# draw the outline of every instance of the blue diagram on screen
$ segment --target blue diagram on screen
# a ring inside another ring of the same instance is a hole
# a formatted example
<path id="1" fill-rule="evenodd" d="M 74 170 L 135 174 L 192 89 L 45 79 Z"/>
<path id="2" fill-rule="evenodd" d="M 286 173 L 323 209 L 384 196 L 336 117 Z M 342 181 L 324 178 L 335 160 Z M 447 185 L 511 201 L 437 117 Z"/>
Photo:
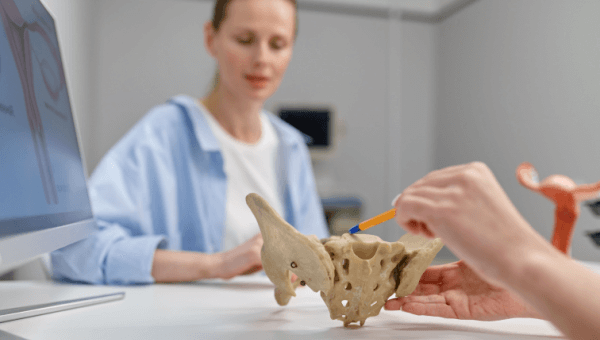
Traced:
<path id="1" fill-rule="evenodd" d="M 0 4 L 1 33 L 0 38 L 0 235 L 5 234 L 11 225 L 22 225 L 13 222 L 23 218 L 39 216 L 41 223 L 30 226 L 31 230 L 43 229 L 46 224 L 59 217 L 63 223 L 71 216 L 91 215 L 88 193 L 70 105 L 54 22 L 51 16 L 38 1 L 18 0 L 3 0 Z"/>

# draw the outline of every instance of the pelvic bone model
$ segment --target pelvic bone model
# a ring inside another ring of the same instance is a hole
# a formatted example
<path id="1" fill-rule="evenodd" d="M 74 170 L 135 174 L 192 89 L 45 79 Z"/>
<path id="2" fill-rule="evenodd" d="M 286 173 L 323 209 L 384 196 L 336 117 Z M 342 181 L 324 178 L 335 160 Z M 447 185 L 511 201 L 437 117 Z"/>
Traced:
<path id="1" fill-rule="evenodd" d="M 421 237 L 407 234 L 395 242 L 386 242 L 375 236 L 366 234 L 335 236 L 320 241 L 315 235 L 303 235 L 281 218 L 262 197 L 256 194 L 251 194 L 246 197 L 247 203 L 257 220 L 264 240 L 261 255 L 263 267 L 268 277 L 275 285 L 275 297 L 278 305 L 286 305 L 292 296 L 296 296 L 295 289 L 299 284 L 307 285 L 315 292 L 319 291 L 330 312 L 330 318 L 344 321 L 344 326 L 357 321 L 362 326 L 367 318 L 378 314 L 388 298 L 395 293 L 397 297 L 405 296 L 414 291 L 422 274 L 443 245 L 440 239 L 429 240 Z M 292 285 L 291 273 L 297 274 L 298 278 Z"/>

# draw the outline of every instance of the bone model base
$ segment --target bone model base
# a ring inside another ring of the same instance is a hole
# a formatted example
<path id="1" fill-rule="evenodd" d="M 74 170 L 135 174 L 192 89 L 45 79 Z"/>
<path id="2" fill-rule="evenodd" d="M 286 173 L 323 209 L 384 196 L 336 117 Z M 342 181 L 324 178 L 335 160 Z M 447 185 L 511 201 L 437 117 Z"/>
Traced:
<path id="1" fill-rule="evenodd" d="M 264 271 L 275 286 L 275 298 L 279 305 L 286 305 L 292 296 L 296 296 L 295 289 L 299 284 L 307 285 L 315 292 L 319 291 L 330 312 L 330 317 L 344 322 L 345 327 L 356 321 L 362 326 L 367 318 L 378 314 L 388 298 L 395 293 L 397 297 L 405 296 L 413 292 L 417 285 L 421 276 L 444 244 L 438 239 L 429 240 L 423 237 L 407 234 L 395 242 L 386 242 L 375 236 L 366 234 L 335 236 L 320 241 L 315 235 L 303 235 L 281 218 L 262 197 L 256 194 L 251 194 L 246 197 L 247 203 L 257 220 L 264 240 L 261 255 Z M 291 282 L 291 273 L 297 274 L 298 278 L 293 285 Z"/>

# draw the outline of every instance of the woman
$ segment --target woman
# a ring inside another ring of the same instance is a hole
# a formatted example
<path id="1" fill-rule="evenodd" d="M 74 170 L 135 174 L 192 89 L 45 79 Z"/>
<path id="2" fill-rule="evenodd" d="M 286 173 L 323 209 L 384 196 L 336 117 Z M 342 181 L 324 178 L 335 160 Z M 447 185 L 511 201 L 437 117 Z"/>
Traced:
<path id="1" fill-rule="evenodd" d="M 447 246 L 462 260 L 454 263 L 428 268 L 422 277 L 418 287 L 410 296 L 388 300 L 385 307 L 390 310 L 399 309 L 416 314 L 465 319 L 494 320 L 516 317 L 546 318 L 571 339 L 596 339 L 600 334 L 600 324 L 596 321 L 600 311 L 600 275 L 594 273 L 556 249 L 531 227 L 514 206 L 486 164 L 477 162 L 447 168 L 432 172 L 403 191 L 392 204 L 397 208 L 396 221 L 409 232 L 430 237 L 441 237 Z"/>
<path id="2" fill-rule="evenodd" d="M 90 178 L 90 196 L 100 230 L 94 236 L 52 253 L 54 278 L 94 283 L 121 284 L 188 281 L 208 278 L 228 278 L 261 270 L 260 250 L 263 242 L 257 223 L 244 200 L 248 193 L 255 192 L 266 198 L 285 219 L 303 233 L 327 237 L 327 228 L 313 177 L 308 150 L 299 132 L 273 115 L 262 111 L 263 104 L 277 89 L 290 62 L 296 33 L 296 4 L 294 0 L 217 0 L 212 20 L 204 25 L 205 47 L 218 64 L 218 73 L 214 87 L 208 95 L 200 100 L 186 96 L 176 96 L 166 104 L 155 107 L 110 150 Z"/>

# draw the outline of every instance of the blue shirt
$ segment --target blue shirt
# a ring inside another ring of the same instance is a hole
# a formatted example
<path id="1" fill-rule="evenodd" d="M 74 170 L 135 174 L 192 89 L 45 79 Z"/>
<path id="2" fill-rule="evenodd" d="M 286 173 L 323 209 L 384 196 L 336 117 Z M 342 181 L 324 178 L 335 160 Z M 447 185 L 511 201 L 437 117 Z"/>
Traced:
<path id="1" fill-rule="evenodd" d="M 51 253 L 54 279 L 101 284 L 134 284 L 154 282 L 151 272 L 154 253 L 157 248 L 162 249 L 215 253 L 220 251 L 224 234 L 226 191 L 227 180 L 219 145 L 193 98 L 182 95 L 172 98 L 169 103 L 155 107 L 130 130 L 102 159 L 89 181 L 90 198 L 99 230 L 90 237 Z M 320 238 L 329 237 L 321 203 L 317 193 L 308 150 L 301 133 L 272 114 L 267 114 L 277 133 L 280 143 L 278 155 L 278 181 L 284 205 L 286 221 L 303 234 L 314 234 Z"/>

